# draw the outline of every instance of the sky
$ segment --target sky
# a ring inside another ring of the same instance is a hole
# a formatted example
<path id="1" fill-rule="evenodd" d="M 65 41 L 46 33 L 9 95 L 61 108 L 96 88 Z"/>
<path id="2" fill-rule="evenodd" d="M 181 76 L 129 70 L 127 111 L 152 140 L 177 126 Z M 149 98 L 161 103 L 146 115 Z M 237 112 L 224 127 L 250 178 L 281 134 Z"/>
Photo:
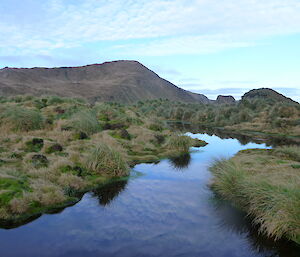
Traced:
<path id="1" fill-rule="evenodd" d="M 243 94 L 253 88 L 269 87 L 300 102 L 300 0 L 149 0 L 0 0 L 0 67 L 44 67 L 77 66 L 115 60 L 137 60 L 164 78 L 185 89 L 206 95 L 211 99 L 215 99 L 218 94 L 232 95 L 238 99 Z"/>

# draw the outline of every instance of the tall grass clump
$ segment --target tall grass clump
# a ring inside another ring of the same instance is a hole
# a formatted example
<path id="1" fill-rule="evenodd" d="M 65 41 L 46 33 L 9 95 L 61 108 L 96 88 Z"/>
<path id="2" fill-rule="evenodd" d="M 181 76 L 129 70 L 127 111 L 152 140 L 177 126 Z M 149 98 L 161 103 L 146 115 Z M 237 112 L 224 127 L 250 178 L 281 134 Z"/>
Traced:
<path id="1" fill-rule="evenodd" d="M 41 113 L 37 111 L 23 107 L 23 108 L 15 106 L 15 107 L 10 108 L 8 109 L 1 115 L 5 122 L 12 126 L 14 130 L 19 131 L 28 131 L 32 130 L 41 129 L 44 125 L 44 119 Z"/>
<path id="2" fill-rule="evenodd" d="M 93 111 L 83 110 L 85 111 L 81 111 L 73 115 L 71 119 L 71 126 L 77 131 L 83 132 L 89 135 L 93 134 L 99 131 L 100 130 L 100 126 L 95 113 Z"/>
<path id="3" fill-rule="evenodd" d="M 291 159 L 295 161 L 296 161 L 300 162 L 300 147 L 298 146 L 283 146 L 275 149 L 275 153 L 279 154 L 280 155 L 286 156 Z"/>
<path id="4" fill-rule="evenodd" d="M 275 239 L 285 237 L 300 244 L 300 182 L 299 171 L 290 167 L 290 164 L 286 164 L 287 160 L 280 166 L 275 162 L 279 159 L 266 153 L 266 156 L 271 161 L 262 166 L 256 162 L 263 154 L 261 153 L 257 154 L 245 153 L 241 152 L 230 160 L 224 160 L 216 161 L 214 165 L 210 169 L 214 176 L 212 188 L 224 198 L 231 201 L 238 207 L 246 211 L 249 216 L 253 218 L 253 222 L 259 226 L 261 232 Z M 272 165 L 271 160 L 275 161 Z"/>
<path id="5" fill-rule="evenodd" d="M 241 185 L 245 179 L 245 172 L 232 161 L 230 160 L 223 159 L 219 160 L 218 159 L 210 169 L 214 176 L 214 182 L 213 187 L 215 191 L 224 196 L 225 195 L 227 199 L 233 201 L 240 206 L 241 204 L 244 208 L 245 203 L 241 188 L 240 189 Z"/>
<path id="6" fill-rule="evenodd" d="M 129 174 L 129 169 L 127 164 L 119 152 L 104 144 L 100 144 L 93 149 L 89 155 L 86 162 L 86 168 L 95 173 L 100 175 L 119 176 L 124 176 Z"/>
<path id="7" fill-rule="evenodd" d="M 189 152 L 189 149 L 192 145 L 193 140 L 190 137 L 182 135 L 175 135 L 170 137 L 168 142 L 167 145 L 170 148 L 178 151 L 181 153 L 185 153 Z"/>

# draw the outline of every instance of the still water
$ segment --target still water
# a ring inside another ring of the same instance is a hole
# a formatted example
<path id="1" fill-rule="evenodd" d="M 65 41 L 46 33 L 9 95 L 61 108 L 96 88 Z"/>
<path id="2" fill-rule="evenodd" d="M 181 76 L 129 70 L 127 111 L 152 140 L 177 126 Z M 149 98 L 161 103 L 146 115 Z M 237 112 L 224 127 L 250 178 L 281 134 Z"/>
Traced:
<path id="1" fill-rule="evenodd" d="M 269 257 L 296 257 L 300 256 L 300 248 L 293 244 L 284 240 L 275 242 L 268 240 L 259 234 L 242 212 L 234 208 L 228 203 L 220 199 L 210 190 L 209 185 L 211 175 L 208 168 L 216 158 L 229 157 L 241 149 L 254 148 L 266 148 L 266 144 L 248 143 L 241 143 L 236 139 L 223 139 L 205 134 L 195 134 L 191 136 L 208 141 L 208 145 L 199 149 L 193 148 L 191 154 L 168 160 L 164 160 L 156 164 L 141 164 L 136 166 L 132 172 L 134 176 L 127 181 L 118 181 L 86 194 L 79 203 L 56 214 L 47 214 L 29 223 L 14 229 L 0 229 L 0 256 L 7 257 L 13 256 L 32 257 L 72 257 L 109 256 L 134 257 L 152 256 L 225 257 L 254 257 L 258 256 Z"/>

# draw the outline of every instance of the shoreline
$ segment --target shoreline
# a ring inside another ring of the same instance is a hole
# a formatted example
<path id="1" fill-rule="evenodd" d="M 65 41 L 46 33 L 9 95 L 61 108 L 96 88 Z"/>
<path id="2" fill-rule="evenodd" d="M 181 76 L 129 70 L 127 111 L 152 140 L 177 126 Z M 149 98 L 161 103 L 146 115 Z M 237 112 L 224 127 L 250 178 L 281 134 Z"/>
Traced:
<path id="1" fill-rule="evenodd" d="M 249 149 L 240 151 L 230 159 L 225 159 L 217 161 L 210 167 L 213 177 L 211 187 L 213 191 L 219 194 L 222 198 L 227 200 L 239 209 L 244 210 L 248 216 L 252 217 L 254 224 L 258 225 L 262 233 L 276 240 L 282 237 L 286 238 L 300 245 L 300 180 L 298 174 L 300 167 L 300 147 L 292 146 L 290 147 L 286 146 L 272 149 Z"/>

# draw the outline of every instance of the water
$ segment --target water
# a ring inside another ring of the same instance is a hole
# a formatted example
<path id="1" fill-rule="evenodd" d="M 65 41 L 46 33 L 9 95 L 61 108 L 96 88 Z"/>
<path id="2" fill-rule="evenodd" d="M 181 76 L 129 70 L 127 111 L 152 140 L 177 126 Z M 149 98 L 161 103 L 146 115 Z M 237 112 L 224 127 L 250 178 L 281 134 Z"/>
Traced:
<path id="1" fill-rule="evenodd" d="M 86 194 L 80 202 L 74 206 L 64 209 L 61 213 L 44 215 L 28 224 L 10 230 L 0 229 L 0 238 L 1 256 L 60 257 L 119 256 L 123 257 L 132 256 L 141 257 L 145 256 L 232 257 L 254 257 L 258 256 L 271 257 L 279 256 L 284 257 L 293 257 L 300 256 L 300 249 L 292 243 L 282 240 L 276 243 L 261 236 L 246 217 L 244 213 L 234 208 L 228 203 L 220 199 L 210 190 L 209 185 L 211 175 L 208 168 L 215 158 L 230 157 L 240 150 L 250 148 L 266 148 L 265 144 L 248 143 L 243 145 L 236 139 L 223 139 L 205 134 L 192 135 L 210 143 L 205 147 L 193 150 L 192 154 L 159 162 L 158 164 L 140 164 L 135 167 L 133 173 L 143 174 L 127 181 L 116 182 L 94 191 Z"/>

